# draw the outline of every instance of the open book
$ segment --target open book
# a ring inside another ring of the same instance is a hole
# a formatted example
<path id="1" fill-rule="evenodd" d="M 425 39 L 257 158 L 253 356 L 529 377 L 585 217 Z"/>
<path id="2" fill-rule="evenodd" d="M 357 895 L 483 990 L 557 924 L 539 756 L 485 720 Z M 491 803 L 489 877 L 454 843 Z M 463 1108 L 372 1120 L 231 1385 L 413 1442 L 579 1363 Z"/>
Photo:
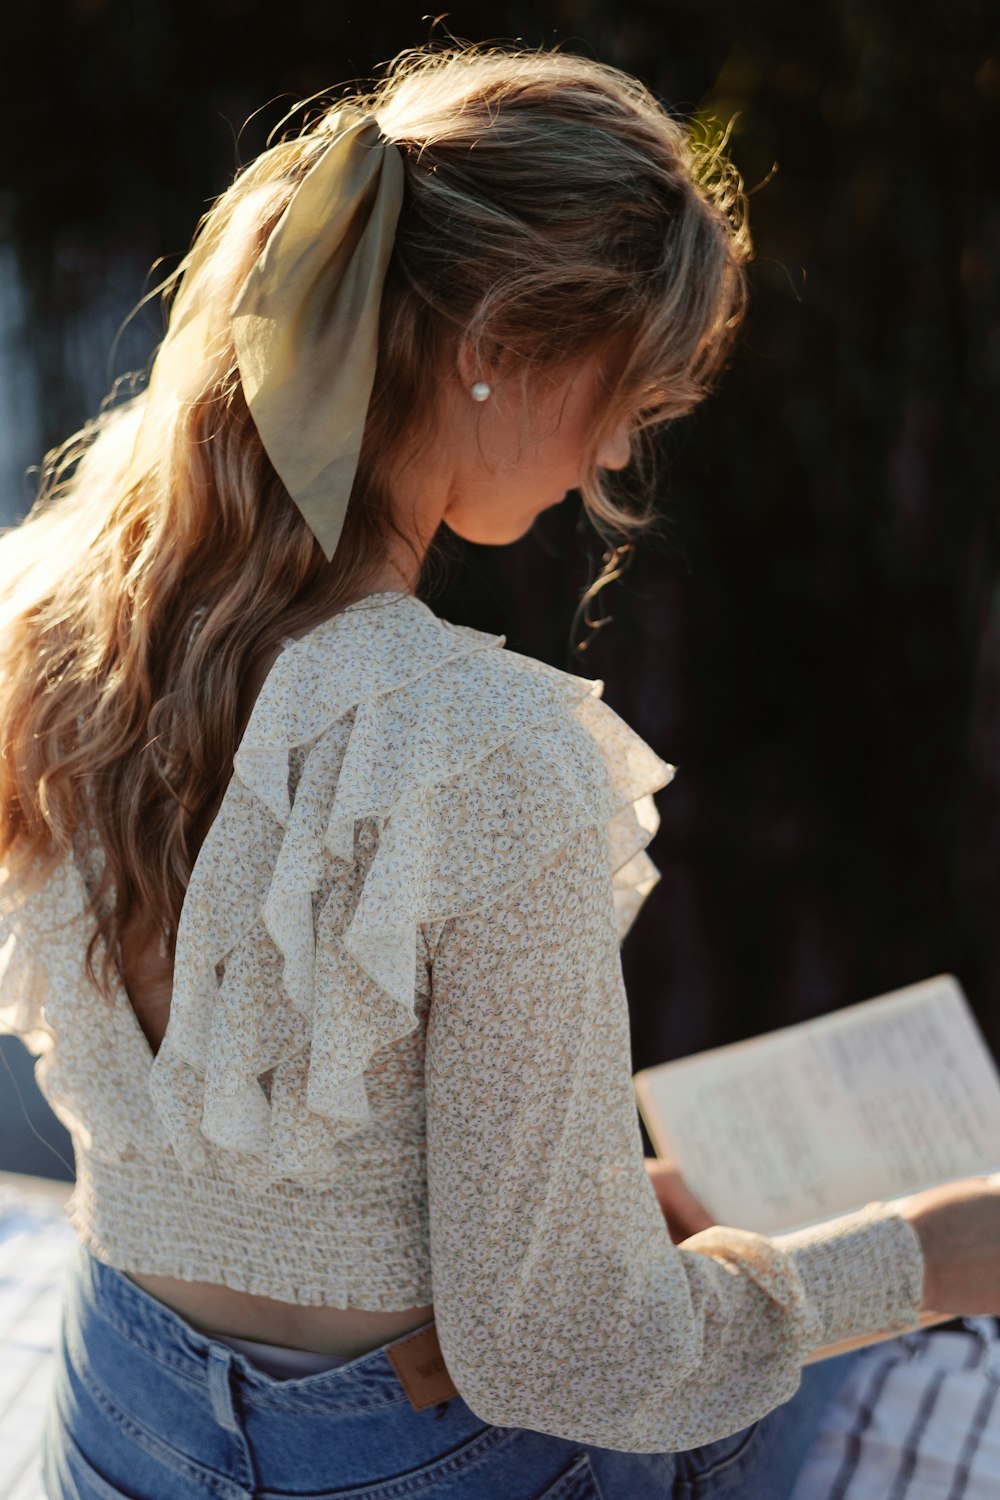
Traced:
<path id="1" fill-rule="evenodd" d="M 717 1222 L 774 1236 L 851 1212 L 874 1200 L 887 1201 L 962 1177 L 995 1173 L 1000 1166 L 1000 1076 L 957 980 L 942 976 L 797 1024 L 640 1071 L 633 1078 L 639 1110 L 657 1155 L 671 1161 Z M 819 1350 L 809 1362 L 895 1335 L 875 1332 Z M 954 1314 L 926 1312 L 919 1326 L 951 1320 Z"/>

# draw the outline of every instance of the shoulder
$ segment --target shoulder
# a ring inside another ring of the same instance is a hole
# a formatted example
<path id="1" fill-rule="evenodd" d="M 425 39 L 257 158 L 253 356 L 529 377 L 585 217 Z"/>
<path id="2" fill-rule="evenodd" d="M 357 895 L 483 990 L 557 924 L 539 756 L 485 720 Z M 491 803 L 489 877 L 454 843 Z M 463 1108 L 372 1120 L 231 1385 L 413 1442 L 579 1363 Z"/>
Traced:
<path id="1" fill-rule="evenodd" d="M 604 682 L 564 671 L 507 647 L 505 637 L 446 622 L 415 598 L 400 596 L 391 610 L 359 611 L 336 632 L 314 644 L 326 653 L 331 685 L 323 695 L 330 711 L 340 712 L 349 701 L 355 713 L 352 738 L 371 752 L 377 742 L 387 758 L 409 758 L 409 777 L 427 783 L 462 775 L 489 760 L 494 771 L 514 776 L 518 766 L 536 783 L 543 779 L 544 764 L 560 763 L 575 779 L 588 779 L 638 757 L 646 760 L 647 779 L 662 767 L 664 785 L 669 769 L 602 700 Z"/>
<path id="2" fill-rule="evenodd" d="M 668 782 L 674 771 L 600 699 L 604 683 L 567 673 L 506 648 L 505 638 L 445 622 L 414 597 L 397 594 L 362 603 L 320 626 L 280 656 L 257 701 L 234 764 L 237 780 L 287 824 L 292 812 L 288 797 L 288 753 L 298 746 L 306 751 L 306 767 L 296 797 L 296 823 L 307 819 L 330 855 L 352 860 L 357 820 L 374 819 L 386 836 L 383 852 L 404 836 L 413 849 L 455 850 L 465 844 L 505 864 L 511 836 L 523 848 L 536 837 L 556 847 L 571 826 L 606 824 Z"/>
<path id="3" fill-rule="evenodd" d="M 269 751 L 312 745 L 347 717 L 353 719 L 352 741 L 383 733 L 386 755 L 406 750 L 427 755 L 436 765 L 445 746 L 458 765 L 532 726 L 569 722 L 580 699 L 599 700 L 604 684 L 571 674 L 507 649 L 505 637 L 446 622 L 421 601 L 409 595 L 381 595 L 361 602 L 327 621 L 280 653 L 258 695 L 237 756 L 237 769 Z"/>

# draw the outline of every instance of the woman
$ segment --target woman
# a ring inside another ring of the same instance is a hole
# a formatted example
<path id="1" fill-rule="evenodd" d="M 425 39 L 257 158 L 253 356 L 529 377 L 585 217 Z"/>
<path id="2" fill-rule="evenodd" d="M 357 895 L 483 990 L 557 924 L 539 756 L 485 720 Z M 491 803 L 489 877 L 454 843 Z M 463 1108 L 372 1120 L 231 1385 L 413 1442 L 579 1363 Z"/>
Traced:
<path id="1" fill-rule="evenodd" d="M 599 700 L 600 686 L 503 650 L 504 640 L 441 622 L 416 596 L 429 546 L 441 524 L 478 543 L 509 543 L 574 487 L 604 534 L 637 534 L 650 519 L 613 501 L 601 472 L 626 468 L 640 430 L 689 410 L 711 386 L 742 313 L 748 241 L 736 174 L 619 71 L 568 56 L 471 50 L 404 57 L 371 97 L 337 104 L 251 164 L 205 219 L 183 272 L 148 389 L 101 419 L 56 464 L 36 513 L 2 544 L 1 853 L 6 866 L 4 1006 L 40 1059 L 40 1083 L 73 1133 L 79 1177 L 69 1212 L 80 1236 L 44 1446 L 51 1496 L 295 1495 L 541 1497 L 787 1494 L 841 1361 L 802 1366 L 824 1343 L 916 1323 L 920 1310 L 1000 1311 L 998 1193 L 980 1179 L 776 1239 L 687 1219 L 667 1177 L 645 1166 L 633 1101 L 619 943 L 657 875 L 644 851 L 658 821 L 653 798 L 673 772 Z"/>

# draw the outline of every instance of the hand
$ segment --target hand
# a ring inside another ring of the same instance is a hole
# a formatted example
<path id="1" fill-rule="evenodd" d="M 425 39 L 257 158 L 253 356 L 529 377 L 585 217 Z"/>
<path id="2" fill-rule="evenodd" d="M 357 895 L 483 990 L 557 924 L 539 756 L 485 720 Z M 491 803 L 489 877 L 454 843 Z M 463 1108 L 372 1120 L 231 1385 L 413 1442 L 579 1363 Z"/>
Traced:
<path id="1" fill-rule="evenodd" d="M 922 1310 L 963 1315 L 1000 1315 L 1000 1173 L 989 1177 L 971 1177 L 936 1187 L 906 1197 L 887 1200 L 917 1231 L 924 1252 L 925 1268 Z"/>
<path id="2" fill-rule="evenodd" d="M 692 1194 L 675 1166 L 667 1160 L 646 1157 L 644 1163 L 672 1239 L 676 1244 L 717 1222 L 699 1200 Z"/>

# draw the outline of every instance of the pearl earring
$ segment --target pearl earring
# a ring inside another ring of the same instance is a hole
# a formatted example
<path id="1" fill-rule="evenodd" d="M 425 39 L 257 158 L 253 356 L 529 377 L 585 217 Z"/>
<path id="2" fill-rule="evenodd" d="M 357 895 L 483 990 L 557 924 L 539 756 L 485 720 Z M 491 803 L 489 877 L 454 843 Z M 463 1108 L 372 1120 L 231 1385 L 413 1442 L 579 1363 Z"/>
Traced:
<path id="1" fill-rule="evenodd" d="M 483 402 L 487 400 L 491 394 L 491 387 L 486 383 L 481 381 L 473 384 L 470 389 L 470 394 L 473 400 L 479 402 Z"/>

